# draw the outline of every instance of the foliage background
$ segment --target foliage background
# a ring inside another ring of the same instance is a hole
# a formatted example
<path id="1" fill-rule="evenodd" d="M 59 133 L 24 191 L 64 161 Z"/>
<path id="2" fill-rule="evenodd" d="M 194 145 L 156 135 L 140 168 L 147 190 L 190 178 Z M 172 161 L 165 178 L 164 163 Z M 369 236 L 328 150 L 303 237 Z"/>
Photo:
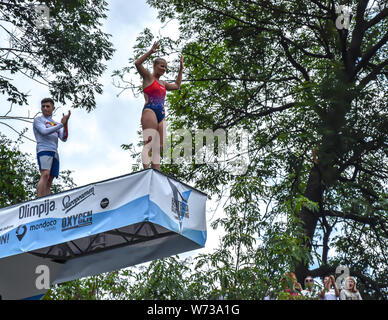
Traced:
<path id="1" fill-rule="evenodd" d="M 213 222 L 208 231 L 223 233 L 218 247 L 212 253 L 199 255 L 191 259 L 170 258 L 154 261 L 148 265 L 75 281 L 54 287 L 47 295 L 47 299 L 207 299 L 216 298 L 241 299 L 262 299 L 268 296 L 276 297 L 281 290 L 279 281 L 286 271 L 295 271 L 300 282 L 309 272 L 316 278 L 335 273 L 337 265 L 347 265 L 365 299 L 386 299 L 388 287 L 387 234 L 388 123 L 387 112 L 387 15 L 387 1 L 338 1 L 351 9 L 350 29 L 338 29 L 335 24 L 338 16 L 334 1 L 291 1 L 185 0 L 181 1 L 149 0 L 148 4 L 158 10 L 160 21 L 179 20 L 179 39 L 161 38 L 160 55 L 167 57 L 170 69 L 167 77 L 173 79 L 176 72 L 180 53 L 185 56 L 184 83 L 181 90 L 168 95 L 169 125 L 172 131 L 183 128 L 200 129 L 244 129 L 251 133 L 249 153 L 250 161 L 247 173 L 235 176 L 225 169 L 225 163 L 196 164 L 194 160 L 183 164 L 163 165 L 162 170 L 208 193 L 214 201 L 222 201 L 225 215 Z M 128 65 L 112 75 L 121 82 L 120 88 L 140 92 L 140 83 L 134 75 L 134 60 L 151 46 L 156 37 L 148 28 L 139 35 Z M 29 175 L 12 167 L 12 159 L 23 159 L 17 149 L 1 148 L 8 171 L 3 177 L 15 202 L 28 196 L 28 183 L 22 187 Z M 68 95 L 57 96 L 70 99 L 77 86 L 59 58 L 51 57 L 47 65 L 56 67 Z M 23 103 L 23 95 L 8 85 L 7 94 Z M 88 84 L 88 70 L 97 78 L 103 67 L 97 63 L 96 69 L 82 70 Z M 108 58 L 110 50 L 107 45 L 96 59 Z M 10 188 L 8 177 L 14 177 L 22 186 Z M 85 100 L 85 109 L 94 109 L 93 100 Z M 129 144 L 122 147 L 134 151 L 133 156 L 138 157 L 135 146 Z M 41 76 L 36 66 L 31 68 L 37 76 Z M 67 36 L 57 34 L 55 39 Z M 89 87 L 80 85 L 87 92 Z"/>

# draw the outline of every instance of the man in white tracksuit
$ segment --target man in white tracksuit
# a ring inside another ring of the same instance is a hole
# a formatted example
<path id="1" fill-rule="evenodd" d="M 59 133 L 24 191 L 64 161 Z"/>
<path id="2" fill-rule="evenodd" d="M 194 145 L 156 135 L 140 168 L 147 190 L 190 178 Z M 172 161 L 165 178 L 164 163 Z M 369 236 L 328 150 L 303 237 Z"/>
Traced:
<path id="1" fill-rule="evenodd" d="M 50 98 L 46 98 L 41 101 L 42 116 L 36 117 L 33 124 L 33 129 L 37 144 L 37 159 L 41 176 L 37 186 L 37 197 L 42 197 L 50 194 L 50 190 L 54 177 L 58 177 L 59 171 L 59 158 L 57 149 L 58 147 L 58 138 L 65 142 L 68 137 L 68 121 L 71 113 L 69 111 L 67 115 L 63 115 L 60 123 L 55 122 L 52 118 L 52 114 L 55 108 L 54 105 L 54 101 Z"/>

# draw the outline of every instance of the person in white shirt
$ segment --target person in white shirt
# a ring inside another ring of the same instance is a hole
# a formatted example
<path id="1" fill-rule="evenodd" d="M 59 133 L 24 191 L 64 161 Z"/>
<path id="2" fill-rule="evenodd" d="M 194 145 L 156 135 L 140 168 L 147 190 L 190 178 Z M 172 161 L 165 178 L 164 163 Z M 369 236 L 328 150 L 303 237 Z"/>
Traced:
<path id="1" fill-rule="evenodd" d="M 344 288 L 345 289 L 341 290 L 340 296 L 340 300 L 362 300 L 362 298 L 356 286 L 356 282 L 354 278 L 352 277 L 347 277 L 345 280 Z"/>
<path id="2" fill-rule="evenodd" d="M 331 276 L 325 276 L 323 281 L 324 285 L 324 288 L 318 294 L 320 300 L 338 300 L 340 293 L 335 281 L 335 279 L 333 275 L 329 275 Z"/>
<path id="3" fill-rule="evenodd" d="M 310 275 L 305 278 L 304 285 L 305 289 L 303 290 L 302 290 L 301 294 L 305 297 L 309 299 L 313 299 L 317 298 L 317 293 L 316 289 L 314 285 L 314 279 Z"/>
<path id="4" fill-rule="evenodd" d="M 55 108 L 54 105 L 54 101 L 50 98 L 46 98 L 41 101 L 41 106 L 42 116 L 36 117 L 33 124 L 33 129 L 37 144 L 37 159 L 41 176 L 37 186 L 37 198 L 42 197 L 50 194 L 50 190 L 54 177 L 58 177 L 59 173 L 59 158 L 57 148 L 58 150 L 58 138 L 65 142 L 67 141 L 68 135 L 68 121 L 71 113 L 69 111 L 67 115 L 63 115 L 62 119 L 60 123 L 55 122 L 52 118 L 52 115 Z"/>

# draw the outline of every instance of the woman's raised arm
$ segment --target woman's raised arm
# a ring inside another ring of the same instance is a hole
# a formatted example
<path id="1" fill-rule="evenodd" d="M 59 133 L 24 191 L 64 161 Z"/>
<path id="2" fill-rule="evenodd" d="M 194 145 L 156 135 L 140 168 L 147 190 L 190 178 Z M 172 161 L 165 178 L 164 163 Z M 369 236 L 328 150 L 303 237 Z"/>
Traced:
<path id="1" fill-rule="evenodd" d="M 154 53 L 157 52 L 157 49 L 159 45 L 159 42 L 155 42 L 150 50 L 143 55 L 135 61 L 135 64 L 136 68 L 141 76 L 145 82 L 148 82 L 152 80 L 152 74 L 142 65 L 147 58 Z"/>
<path id="2" fill-rule="evenodd" d="M 170 83 L 164 82 L 165 86 L 167 90 L 179 90 L 181 85 L 182 78 L 183 64 L 183 56 L 181 56 L 180 61 L 180 67 L 178 73 L 178 75 L 175 81 L 175 83 Z"/>

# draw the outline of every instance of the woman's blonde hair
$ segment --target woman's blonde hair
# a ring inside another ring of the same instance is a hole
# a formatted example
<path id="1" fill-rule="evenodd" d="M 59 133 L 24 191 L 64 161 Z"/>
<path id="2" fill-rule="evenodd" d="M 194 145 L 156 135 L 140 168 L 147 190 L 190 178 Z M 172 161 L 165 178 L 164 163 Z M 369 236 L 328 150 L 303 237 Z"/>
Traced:
<path id="1" fill-rule="evenodd" d="M 356 284 L 356 280 L 352 277 L 350 276 L 346 278 L 344 284 L 344 288 L 348 290 L 349 290 L 347 282 L 349 281 L 347 280 L 353 280 L 354 284 L 353 290 L 354 292 L 358 292 L 358 290 Z"/>
<path id="2" fill-rule="evenodd" d="M 154 65 L 158 64 L 163 63 L 163 62 L 167 64 L 166 60 L 162 58 L 158 57 L 155 59 L 154 59 L 153 63 Z"/>

